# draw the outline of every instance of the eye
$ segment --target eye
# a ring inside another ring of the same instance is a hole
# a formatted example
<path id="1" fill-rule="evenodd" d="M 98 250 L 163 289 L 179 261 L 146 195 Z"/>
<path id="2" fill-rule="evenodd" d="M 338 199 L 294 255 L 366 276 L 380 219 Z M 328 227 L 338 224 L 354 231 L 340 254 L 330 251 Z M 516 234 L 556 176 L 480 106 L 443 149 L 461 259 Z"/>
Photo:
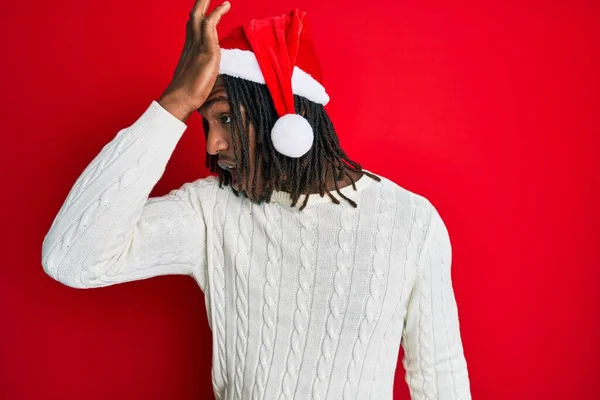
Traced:
<path id="1" fill-rule="evenodd" d="M 222 123 L 227 125 L 231 123 L 231 117 L 228 115 L 222 115 L 220 118 L 220 119 Z"/>

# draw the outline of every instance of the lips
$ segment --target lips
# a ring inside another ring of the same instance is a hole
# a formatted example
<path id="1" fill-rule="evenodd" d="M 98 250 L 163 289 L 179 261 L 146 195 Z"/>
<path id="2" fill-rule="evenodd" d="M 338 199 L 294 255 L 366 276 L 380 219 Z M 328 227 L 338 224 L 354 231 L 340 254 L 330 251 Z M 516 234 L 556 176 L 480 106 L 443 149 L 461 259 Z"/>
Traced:
<path id="1" fill-rule="evenodd" d="M 229 172 L 231 176 L 231 184 L 233 185 L 237 185 L 238 179 L 237 175 L 238 175 L 235 163 L 229 161 L 223 160 L 219 160 L 217 164 L 222 169 Z"/>
<path id="2" fill-rule="evenodd" d="M 225 170 L 229 170 L 228 171 L 236 168 L 236 167 L 235 163 L 231 163 L 233 162 L 219 160 L 218 163 L 219 167 Z"/>

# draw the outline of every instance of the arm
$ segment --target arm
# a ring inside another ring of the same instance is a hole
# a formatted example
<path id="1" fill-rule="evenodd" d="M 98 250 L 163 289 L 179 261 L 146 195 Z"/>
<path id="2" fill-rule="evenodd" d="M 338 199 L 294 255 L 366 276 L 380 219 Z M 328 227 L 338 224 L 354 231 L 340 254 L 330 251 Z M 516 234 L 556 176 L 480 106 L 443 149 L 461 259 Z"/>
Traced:
<path id="1" fill-rule="evenodd" d="M 196 0 L 187 22 L 185 43 L 171 82 L 163 93 L 159 102 L 153 101 L 146 111 L 133 125 L 118 132 L 115 138 L 107 144 L 77 180 L 43 241 L 42 250 L 42 264 L 46 273 L 66 285 L 76 288 L 98 287 L 165 274 L 194 274 L 203 292 L 206 284 L 205 267 L 205 253 L 206 229 L 200 208 L 197 189 L 205 184 L 200 180 L 187 184 L 166 196 L 149 199 L 149 193 L 160 178 L 176 145 L 186 128 L 185 119 L 202 105 L 210 93 L 218 76 L 220 55 L 217 33 L 217 26 L 222 16 L 230 10 L 230 3 L 224 2 L 206 16 L 210 0 Z"/>
<path id="2" fill-rule="evenodd" d="M 404 350 L 403 364 L 406 372 L 406 380 L 413 400 L 471 400 L 469 377 L 461 339 L 457 306 L 451 280 L 451 245 L 447 229 L 437 210 L 427 201 L 429 208 L 429 220 L 424 227 L 426 233 L 420 255 L 416 280 L 410 296 L 404 326 L 402 343 Z"/>
<path id="3" fill-rule="evenodd" d="M 115 138 L 107 144 L 77 179 L 43 241 L 42 250 L 42 264 L 45 272 L 57 281 L 74 288 L 92 288 L 168 274 L 192 274 L 202 270 L 205 262 L 205 242 L 206 230 L 195 188 L 201 181 L 184 184 L 181 188 L 161 197 L 149 198 L 149 194 L 161 176 L 175 147 L 186 128 L 186 124 L 167 111 L 154 100 L 146 111 L 130 126 L 119 131 Z M 202 272 L 198 275 L 202 287 L 204 276 Z"/>

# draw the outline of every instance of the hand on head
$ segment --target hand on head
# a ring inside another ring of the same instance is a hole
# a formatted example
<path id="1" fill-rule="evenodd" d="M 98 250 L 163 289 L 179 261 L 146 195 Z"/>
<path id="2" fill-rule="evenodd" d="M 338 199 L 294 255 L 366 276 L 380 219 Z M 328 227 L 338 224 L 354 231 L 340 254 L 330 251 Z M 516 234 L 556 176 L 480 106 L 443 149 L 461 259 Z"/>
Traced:
<path id="1" fill-rule="evenodd" d="M 216 81 L 219 71 L 221 52 L 218 41 L 217 27 L 221 19 L 232 7 L 227 0 L 217 7 L 208 15 L 206 15 L 211 0 L 197 0 L 189 14 L 186 29 L 185 43 L 172 79 L 166 90 L 162 93 L 159 103 L 165 108 L 179 118 L 185 120 L 204 103 L 211 91 Z"/>

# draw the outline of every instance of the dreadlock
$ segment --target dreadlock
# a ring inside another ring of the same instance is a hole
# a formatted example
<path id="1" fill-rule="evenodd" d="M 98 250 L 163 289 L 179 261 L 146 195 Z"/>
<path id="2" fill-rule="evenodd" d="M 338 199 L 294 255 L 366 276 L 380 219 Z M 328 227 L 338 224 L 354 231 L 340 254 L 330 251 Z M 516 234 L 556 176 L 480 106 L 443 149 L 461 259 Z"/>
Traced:
<path id="1" fill-rule="evenodd" d="M 246 188 L 251 187 L 253 201 L 257 203 L 270 202 L 273 190 L 282 190 L 290 193 L 292 202 L 290 206 L 294 207 L 302 194 L 307 194 L 299 210 L 305 209 L 309 196 L 308 191 L 316 181 L 322 198 L 326 193 L 335 204 L 341 204 L 326 187 L 326 171 L 331 168 L 337 194 L 350 203 L 353 207 L 357 207 L 356 203 L 340 191 L 337 181 L 348 175 L 355 191 L 356 187 L 354 180 L 348 171 L 360 172 L 379 182 L 379 177 L 366 171 L 357 163 L 348 158 L 341 148 L 334 127 L 323 106 L 298 95 L 294 95 L 296 113 L 302 113 L 312 127 L 315 134 L 313 145 L 306 154 L 298 158 L 291 158 L 278 153 L 275 149 L 270 138 L 270 132 L 278 117 L 269 91 L 266 85 L 239 78 L 223 75 L 231 110 L 232 134 L 240 136 L 241 152 L 237 149 L 237 140 L 232 140 L 235 154 L 242 154 L 237 166 L 246 180 Z M 206 165 L 209 170 L 218 174 L 220 187 L 231 184 L 231 173 L 217 167 L 218 156 L 207 154 Z M 254 126 L 256 137 L 256 155 L 254 161 L 254 173 L 252 185 L 248 183 L 250 167 L 249 148 L 250 123 Z M 258 196 L 256 192 L 259 163 L 263 163 L 263 189 Z M 240 108 L 242 104 L 246 111 L 246 120 L 244 120 Z M 207 121 L 203 119 L 203 125 L 206 136 L 208 131 Z M 232 188 L 237 197 L 238 192 Z"/>

